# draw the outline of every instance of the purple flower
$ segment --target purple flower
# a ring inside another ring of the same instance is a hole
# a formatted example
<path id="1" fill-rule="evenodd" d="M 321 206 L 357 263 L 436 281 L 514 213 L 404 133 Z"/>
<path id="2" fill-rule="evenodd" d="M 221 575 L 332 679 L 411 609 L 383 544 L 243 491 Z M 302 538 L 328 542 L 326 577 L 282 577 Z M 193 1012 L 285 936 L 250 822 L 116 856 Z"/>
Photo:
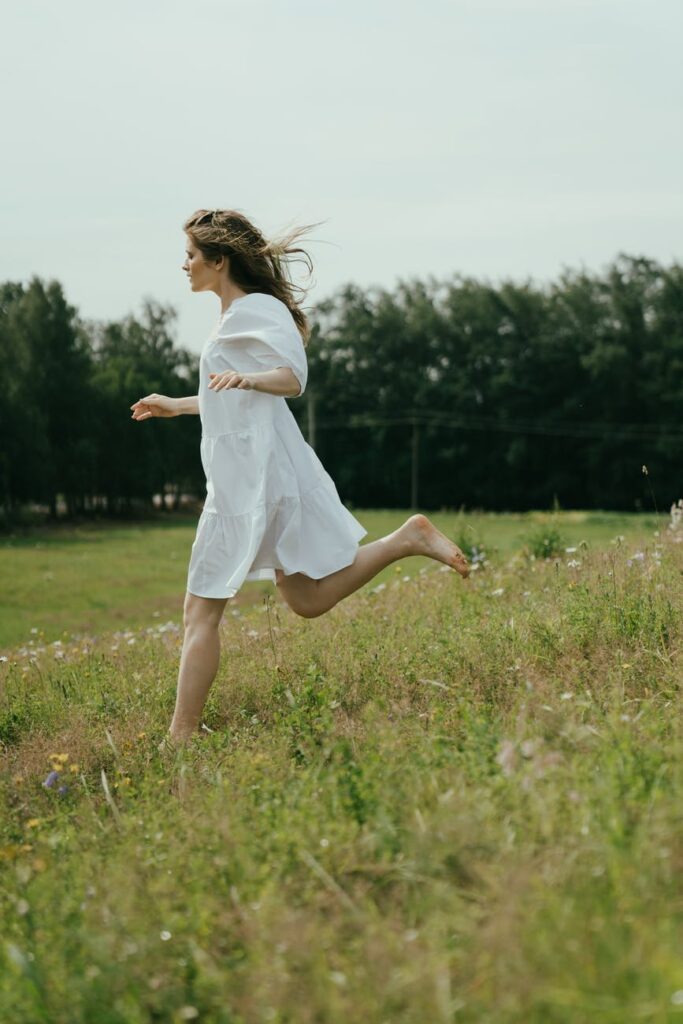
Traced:
<path id="1" fill-rule="evenodd" d="M 61 795 L 65 795 L 68 791 L 68 786 L 64 785 L 63 784 L 60 788 L 59 786 L 58 793 Z"/>
<path id="2" fill-rule="evenodd" d="M 52 770 L 48 775 L 46 779 L 44 780 L 43 785 L 45 788 L 49 788 L 53 787 L 55 783 L 59 778 L 59 772 Z"/>

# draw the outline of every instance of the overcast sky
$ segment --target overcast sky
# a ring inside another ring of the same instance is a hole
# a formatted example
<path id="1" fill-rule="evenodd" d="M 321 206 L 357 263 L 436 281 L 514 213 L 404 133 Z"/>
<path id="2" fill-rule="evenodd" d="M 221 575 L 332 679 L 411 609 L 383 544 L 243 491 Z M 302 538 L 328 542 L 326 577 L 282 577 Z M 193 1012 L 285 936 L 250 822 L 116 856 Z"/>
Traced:
<path id="1" fill-rule="evenodd" d="M 185 217 L 200 206 L 242 210 L 269 235 L 290 226 L 325 221 L 310 236 L 316 275 L 306 304 L 314 304 L 347 282 L 391 288 L 401 279 L 451 276 L 458 272 L 498 282 L 501 278 L 550 280 L 566 266 L 600 270 L 621 251 L 669 262 L 682 259 L 683 220 L 682 45 L 683 6 L 679 0 L 345 0 L 115 0 L 18 0 L 0 16 L 0 62 L 3 90 L 0 280 L 27 281 L 33 274 L 62 282 L 67 298 L 86 318 L 109 319 L 139 312 L 146 295 L 178 309 L 177 342 L 198 352 L 218 315 L 221 303 L 213 293 L 192 294 L 182 271 Z"/>

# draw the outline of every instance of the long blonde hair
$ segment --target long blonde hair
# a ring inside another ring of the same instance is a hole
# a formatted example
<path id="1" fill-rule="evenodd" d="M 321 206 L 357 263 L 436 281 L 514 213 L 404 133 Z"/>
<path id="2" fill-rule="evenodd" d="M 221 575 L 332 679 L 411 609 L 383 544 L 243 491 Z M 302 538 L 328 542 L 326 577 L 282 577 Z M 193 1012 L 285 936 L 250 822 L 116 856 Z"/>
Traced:
<path id="1" fill-rule="evenodd" d="M 294 255 L 301 254 L 294 262 L 306 262 L 311 276 L 313 268 L 309 254 L 304 249 L 292 245 L 298 238 L 317 224 L 295 228 L 275 239 L 266 239 L 260 230 L 242 213 L 232 210 L 213 210 L 201 209 L 194 212 L 183 224 L 183 229 L 207 260 L 216 260 L 223 256 L 228 257 L 230 278 L 247 292 L 263 292 L 274 296 L 288 306 L 305 346 L 310 336 L 310 325 L 300 305 L 307 290 L 292 282 L 289 274 L 289 265 Z"/>

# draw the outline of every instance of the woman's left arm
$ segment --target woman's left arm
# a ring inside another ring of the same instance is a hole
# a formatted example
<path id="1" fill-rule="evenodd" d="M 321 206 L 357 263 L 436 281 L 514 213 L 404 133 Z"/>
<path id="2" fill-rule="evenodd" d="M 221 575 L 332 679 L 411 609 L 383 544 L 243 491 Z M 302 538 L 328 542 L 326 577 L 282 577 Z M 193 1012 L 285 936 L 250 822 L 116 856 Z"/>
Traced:
<path id="1" fill-rule="evenodd" d="M 289 397 L 297 397 L 301 392 L 301 386 L 300 382 L 290 367 L 282 366 L 271 370 L 244 374 L 230 370 L 217 374 L 209 374 L 209 389 L 216 391 L 232 388 L 237 388 L 245 390 L 254 390 L 278 396 Z"/>

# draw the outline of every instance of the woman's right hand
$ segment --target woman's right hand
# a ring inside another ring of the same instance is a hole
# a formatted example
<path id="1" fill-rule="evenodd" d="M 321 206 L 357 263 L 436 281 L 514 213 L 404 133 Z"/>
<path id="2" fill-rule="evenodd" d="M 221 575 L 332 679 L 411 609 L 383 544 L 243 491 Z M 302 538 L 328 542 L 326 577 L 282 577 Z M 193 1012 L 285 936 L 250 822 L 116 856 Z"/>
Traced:
<path id="1" fill-rule="evenodd" d="M 178 399 L 154 393 L 149 395 L 144 398 L 139 400 L 130 407 L 133 411 L 132 419 L 136 420 L 143 420 L 152 417 L 173 417 L 179 415 L 178 403 Z"/>

